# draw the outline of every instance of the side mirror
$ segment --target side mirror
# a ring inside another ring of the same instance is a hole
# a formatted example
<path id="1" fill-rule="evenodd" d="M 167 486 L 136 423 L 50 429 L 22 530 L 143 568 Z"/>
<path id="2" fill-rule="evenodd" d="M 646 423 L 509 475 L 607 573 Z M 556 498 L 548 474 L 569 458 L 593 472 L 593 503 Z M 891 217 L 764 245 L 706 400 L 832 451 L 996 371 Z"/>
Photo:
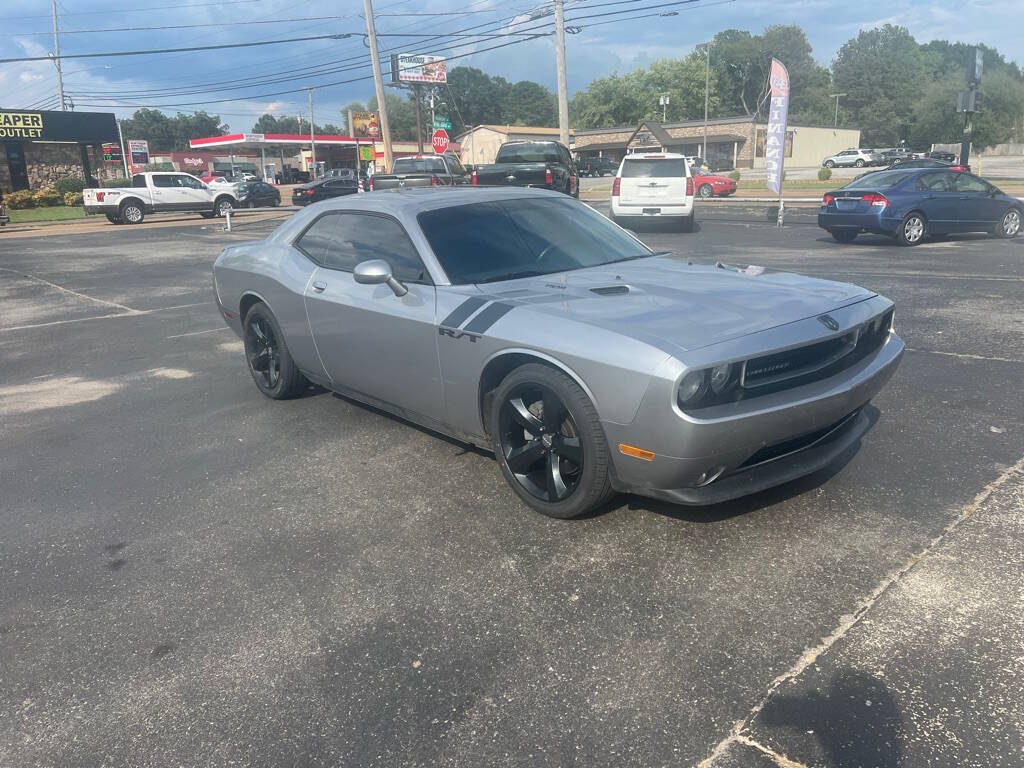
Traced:
<path id="1" fill-rule="evenodd" d="M 370 285 L 387 284 L 397 297 L 401 297 L 407 294 L 408 290 L 401 282 L 394 278 L 389 264 L 380 258 L 361 262 L 356 265 L 353 272 L 353 276 L 356 283 Z"/>

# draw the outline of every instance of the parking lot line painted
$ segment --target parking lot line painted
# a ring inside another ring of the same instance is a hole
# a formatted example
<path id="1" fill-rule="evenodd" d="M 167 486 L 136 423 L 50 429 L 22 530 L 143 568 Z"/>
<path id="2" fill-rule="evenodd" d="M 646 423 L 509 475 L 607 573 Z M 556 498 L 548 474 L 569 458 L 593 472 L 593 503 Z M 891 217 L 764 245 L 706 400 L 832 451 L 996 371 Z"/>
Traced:
<path id="1" fill-rule="evenodd" d="M 230 330 L 227 325 L 223 327 L 203 330 L 174 335 L 166 337 L 168 339 L 173 339 L 205 334 L 222 331 Z"/>
<path id="2" fill-rule="evenodd" d="M 0 268 L 0 271 L 8 272 L 47 285 L 60 291 L 77 297 L 120 309 L 126 312 L 136 313 L 140 311 L 130 307 L 90 296 L 73 290 L 34 275 L 7 268 Z"/>
<path id="3" fill-rule="evenodd" d="M 129 317 L 141 317 L 157 313 L 202 306 L 209 306 L 211 302 L 198 302 L 194 303 L 147 310 L 138 310 L 87 317 L 8 327 L 0 329 L 0 333 L 41 328 L 89 321 Z"/>

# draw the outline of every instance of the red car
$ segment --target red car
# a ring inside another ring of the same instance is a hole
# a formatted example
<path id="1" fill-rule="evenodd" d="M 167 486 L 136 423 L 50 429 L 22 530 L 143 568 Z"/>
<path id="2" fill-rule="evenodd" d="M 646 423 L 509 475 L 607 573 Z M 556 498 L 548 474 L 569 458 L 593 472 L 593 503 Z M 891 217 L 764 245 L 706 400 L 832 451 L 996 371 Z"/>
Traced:
<path id="1" fill-rule="evenodd" d="M 736 192 L 737 186 L 737 182 L 729 177 L 714 175 L 705 175 L 695 172 L 693 178 L 695 196 L 706 199 L 715 196 L 722 197 L 726 197 Z"/>

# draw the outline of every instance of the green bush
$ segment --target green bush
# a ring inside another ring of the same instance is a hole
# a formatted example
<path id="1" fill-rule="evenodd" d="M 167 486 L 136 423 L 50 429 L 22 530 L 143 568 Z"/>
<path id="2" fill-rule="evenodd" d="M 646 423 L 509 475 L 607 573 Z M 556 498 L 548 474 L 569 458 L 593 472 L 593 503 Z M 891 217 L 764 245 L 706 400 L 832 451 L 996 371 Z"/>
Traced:
<path id="1" fill-rule="evenodd" d="M 103 180 L 101 186 L 104 188 L 110 188 L 127 187 L 131 186 L 130 180 L 124 177 L 114 177 L 116 178 Z"/>
<path id="2" fill-rule="evenodd" d="M 63 196 L 64 205 L 70 207 L 80 206 L 83 205 L 83 194 L 80 190 L 79 192 L 66 192 Z"/>
<path id="3" fill-rule="evenodd" d="M 829 180 L 832 176 L 832 170 L 825 167 L 821 167 L 817 173 L 817 177 L 819 181 L 825 181 Z"/>
<path id="4" fill-rule="evenodd" d="M 732 179 L 736 181 L 740 181 L 741 175 L 738 170 L 733 170 L 727 175 Z"/>
<path id="5" fill-rule="evenodd" d="M 12 209 L 27 209 L 35 207 L 35 203 L 32 191 L 28 190 L 22 190 L 8 194 L 4 199 L 8 207 Z"/>
<path id="6" fill-rule="evenodd" d="M 83 179 L 72 176 L 68 176 L 57 180 L 54 187 L 58 195 L 63 198 L 70 193 L 81 193 L 85 187 L 85 183 Z"/>
<path id="7" fill-rule="evenodd" d="M 37 207 L 47 207 L 61 205 L 63 201 L 54 189 L 50 188 L 43 188 L 36 191 L 32 197 L 34 202 Z"/>

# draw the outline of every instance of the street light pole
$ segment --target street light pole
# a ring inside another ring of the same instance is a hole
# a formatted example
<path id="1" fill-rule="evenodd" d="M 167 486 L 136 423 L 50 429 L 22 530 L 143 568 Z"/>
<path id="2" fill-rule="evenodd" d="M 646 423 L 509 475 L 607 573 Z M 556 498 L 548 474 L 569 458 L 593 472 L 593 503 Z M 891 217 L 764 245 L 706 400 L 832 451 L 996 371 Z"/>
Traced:
<path id="1" fill-rule="evenodd" d="M 315 145 L 314 124 L 313 97 L 313 88 L 307 88 L 309 99 L 310 125 L 311 155 L 311 179 L 316 179 L 316 152 Z"/>
<path id="2" fill-rule="evenodd" d="M 386 171 L 391 169 L 393 157 L 390 132 L 377 44 L 372 4 L 372 0 L 364 0 L 364 13 L 366 20 L 373 73 L 380 120 L 380 126 L 384 147 Z"/>
<path id="3" fill-rule="evenodd" d="M 835 115 L 834 128 L 837 128 L 838 124 L 838 116 L 839 98 L 848 95 L 845 93 L 838 93 L 834 94 L 829 94 L 829 98 L 835 98 Z"/>
<path id="4" fill-rule="evenodd" d="M 707 162 L 707 143 L 708 121 L 709 99 L 709 82 L 710 60 L 710 48 L 713 41 L 709 41 L 705 44 L 706 56 L 705 91 L 703 138 L 702 160 Z"/>
<path id="5" fill-rule="evenodd" d="M 66 111 L 64 91 L 62 67 L 60 55 L 57 8 L 56 0 L 52 0 L 53 31 L 54 39 L 54 63 L 57 71 L 58 85 L 58 93 L 61 111 Z"/>
<path id="6" fill-rule="evenodd" d="M 556 58 L 558 97 L 559 133 L 561 143 L 568 148 L 570 141 L 569 137 L 567 87 L 565 47 L 564 0 L 554 0 L 556 44 Z"/>

